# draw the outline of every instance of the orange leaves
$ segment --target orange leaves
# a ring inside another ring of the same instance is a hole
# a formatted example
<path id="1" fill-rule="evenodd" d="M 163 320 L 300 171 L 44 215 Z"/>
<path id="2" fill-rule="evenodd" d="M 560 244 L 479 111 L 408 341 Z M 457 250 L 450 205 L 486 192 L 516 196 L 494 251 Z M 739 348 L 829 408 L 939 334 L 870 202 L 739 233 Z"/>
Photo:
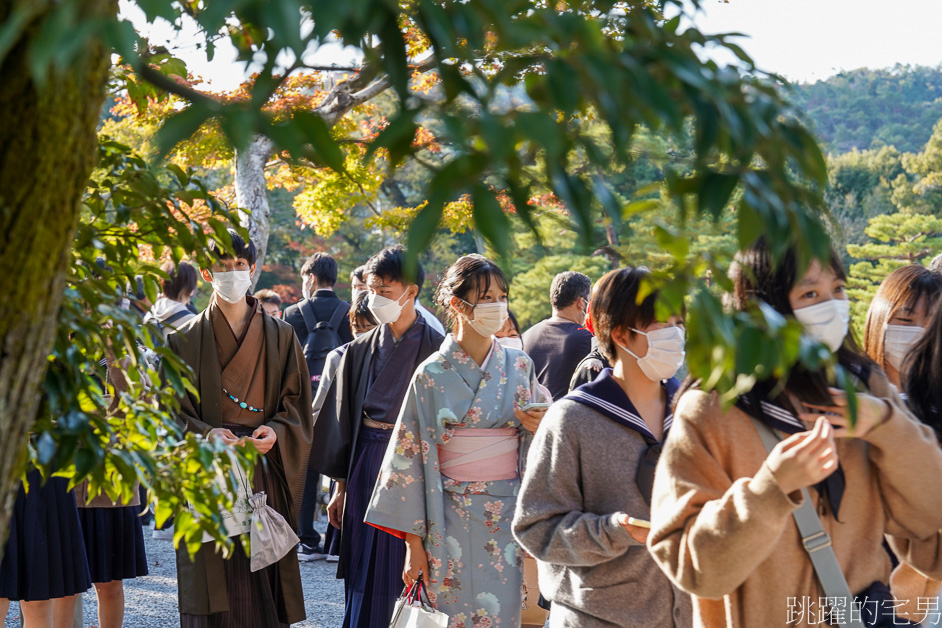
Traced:
<path id="1" fill-rule="evenodd" d="M 493 31 L 488 30 L 485 34 L 485 50 L 488 52 L 493 52 L 497 47 L 498 42 L 498 38 L 497 34 Z"/>
<path id="2" fill-rule="evenodd" d="M 531 197 L 528 201 L 527 204 L 533 207 L 554 211 L 558 213 L 566 213 L 566 206 L 556 195 L 551 192 L 540 195 Z"/>
<path id="3" fill-rule="evenodd" d="M 425 34 L 411 18 L 402 13 L 399 18 L 399 24 L 404 36 L 407 48 L 407 56 L 412 59 L 419 57 L 428 52 L 431 46 L 431 42 Z"/>
<path id="4" fill-rule="evenodd" d="M 434 153 L 441 153 L 441 146 L 433 133 L 425 127 L 419 126 L 416 131 L 415 137 L 413 141 L 412 146 L 416 148 L 423 148 Z"/>
<path id="5" fill-rule="evenodd" d="M 218 200 L 226 205 L 231 207 L 236 205 L 236 193 L 234 184 L 230 183 L 212 191 L 213 196 Z"/>

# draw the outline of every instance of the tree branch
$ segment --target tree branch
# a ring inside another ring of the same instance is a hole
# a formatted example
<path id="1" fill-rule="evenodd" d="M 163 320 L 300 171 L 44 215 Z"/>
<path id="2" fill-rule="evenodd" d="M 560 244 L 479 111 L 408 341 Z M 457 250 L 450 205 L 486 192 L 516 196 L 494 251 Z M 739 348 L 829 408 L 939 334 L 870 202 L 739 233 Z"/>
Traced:
<path id="1" fill-rule="evenodd" d="M 222 105 L 220 101 L 204 93 L 185 85 L 183 85 L 154 69 L 142 58 L 135 66 L 135 71 L 140 77 L 163 91 L 177 95 L 192 103 L 201 103 L 215 113 L 221 111 Z"/>
<path id="2" fill-rule="evenodd" d="M 391 84 L 386 74 L 378 75 L 371 63 L 365 63 L 356 77 L 335 85 L 321 103 L 314 109 L 315 113 L 322 117 L 330 128 L 350 110 L 358 105 L 368 101 L 389 88 Z M 437 64 L 437 58 L 432 55 L 412 67 L 417 71 L 423 73 L 433 69 Z"/>

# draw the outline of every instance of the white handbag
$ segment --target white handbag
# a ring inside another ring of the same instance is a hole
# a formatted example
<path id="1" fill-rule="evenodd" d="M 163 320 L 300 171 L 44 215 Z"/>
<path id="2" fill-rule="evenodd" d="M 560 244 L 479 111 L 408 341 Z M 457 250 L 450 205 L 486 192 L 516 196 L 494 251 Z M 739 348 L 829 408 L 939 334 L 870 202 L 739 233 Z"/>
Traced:
<path id="1" fill-rule="evenodd" d="M 265 492 L 259 492 L 249 497 L 249 502 L 252 509 L 250 542 L 251 552 L 251 571 L 255 572 L 277 562 L 290 552 L 295 549 L 300 540 L 294 531 L 282 515 L 266 504 L 267 497 Z"/>
<path id="2" fill-rule="evenodd" d="M 224 535 L 230 537 L 250 533 L 252 518 L 252 509 L 248 499 L 252 494 L 252 490 L 245 473 L 232 451 L 228 452 L 232 471 L 238 479 L 238 491 L 234 496 L 230 490 L 228 483 L 222 473 L 218 472 L 215 481 L 220 491 L 226 495 L 233 503 L 233 511 L 223 510 L 219 513 L 223 517 Z M 215 540 L 211 534 L 204 532 L 201 542 L 206 543 Z M 195 518 L 201 518 L 200 514 L 191 503 L 189 507 Z"/>
<path id="3" fill-rule="evenodd" d="M 419 579 L 413 585 L 403 592 L 402 596 L 397 601 L 389 628 L 447 628 L 448 622 L 448 616 L 434 608 L 429 600 L 420 574 Z M 422 593 L 425 593 L 425 601 L 422 600 Z"/>

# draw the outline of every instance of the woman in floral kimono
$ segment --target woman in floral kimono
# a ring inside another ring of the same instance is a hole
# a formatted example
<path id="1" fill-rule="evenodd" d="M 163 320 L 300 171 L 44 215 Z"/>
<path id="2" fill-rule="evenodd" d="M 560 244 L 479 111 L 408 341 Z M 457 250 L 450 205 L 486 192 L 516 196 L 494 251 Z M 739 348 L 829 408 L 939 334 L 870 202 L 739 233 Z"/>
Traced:
<path id="1" fill-rule="evenodd" d="M 422 573 L 433 604 L 449 616 L 449 628 L 514 627 L 520 625 L 522 569 L 522 554 L 511 533 L 511 523 L 520 482 L 520 462 L 546 409 L 523 411 L 527 404 L 544 402 L 530 358 L 522 351 L 502 346 L 493 337 L 507 319 L 507 283 L 499 268 L 481 255 L 461 257 L 447 272 L 439 288 L 438 304 L 449 312 L 453 333 L 415 372 L 395 428 L 397 436 L 390 441 L 365 521 L 405 540 L 407 551 L 402 580 L 409 586 Z"/>

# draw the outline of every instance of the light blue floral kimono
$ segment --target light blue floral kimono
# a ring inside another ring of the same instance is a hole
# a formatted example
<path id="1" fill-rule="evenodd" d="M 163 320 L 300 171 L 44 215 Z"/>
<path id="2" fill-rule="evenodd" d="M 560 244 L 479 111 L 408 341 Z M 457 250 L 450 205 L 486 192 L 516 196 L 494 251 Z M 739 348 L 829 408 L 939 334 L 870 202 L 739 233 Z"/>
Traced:
<path id="1" fill-rule="evenodd" d="M 449 615 L 449 628 L 518 627 L 521 619 L 522 553 L 512 535 L 511 524 L 520 483 L 520 472 L 510 480 L 458 482 L 440 474 L 438 446 L 447 443 L 457 428 L 519 428 L 519 461 L 525 460 L 530 436 L 514 415 L 514 409 L 528 403 L 533 396 L 543 402 L 530 358 L 524 352 L 495 343 L 482 370 L 449 334 L 439 351 L 433 354 L 416 370 L 397 422 L 395 437 L 390 441 L 365 521 L 392 532 L 411 533 L 422 537 L 429 557 L 429 595 L 439 610 Z"/>

